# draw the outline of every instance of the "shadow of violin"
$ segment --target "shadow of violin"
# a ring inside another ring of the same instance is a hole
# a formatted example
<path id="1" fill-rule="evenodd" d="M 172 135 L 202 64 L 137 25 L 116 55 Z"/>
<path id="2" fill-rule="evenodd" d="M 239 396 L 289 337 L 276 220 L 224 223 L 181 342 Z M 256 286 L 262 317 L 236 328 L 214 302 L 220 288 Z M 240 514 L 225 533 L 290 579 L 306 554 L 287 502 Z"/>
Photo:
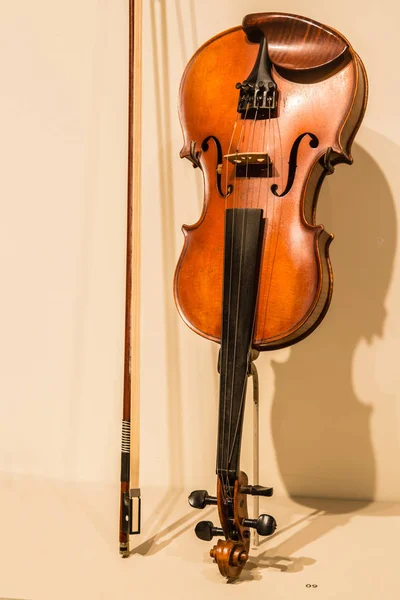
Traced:
<path id="1" fill-rule="evenodd" d="M 297 572 L 316 560 L 292 555 L 337 527 L 346 525 L 354 513 L 368 507 L 376 493 L 376 463 L 371 435 L 371 417 L 374 409 L 357 391 L 355 384 L 355 354 L 361 343 L 370 344 L 375 338 L 383 336 L 386 315 L 385 299 L 391 281 L 397 234 L 395 205 L 392 193 L 384 174 L 372 156 L 361 145 L 353 144 L 354 165 L 350 168 L 339 166 L 334 176 L 326 180 L 321 192 L 317 220 L 336 236 L 330 250 L 335 280 L 331 307 L 320 327 L 305 340 L 292 348 L 287 362 L 280 362 L 279 352 L 274 353 L 271 363 L 275 379 L 275 390 L 271 413 L 271 428 L 277 463 L 286 492 L 300 504 L 316 509 L 315 516 L 301 531 L 249 561 L 244 580 L 257 579 L 257 569 L 272 568 L 289 573 Z M 366 136 L 383 155 L 399 152 L 399 148 L 378 133 L 366 129 Z M 323 497 L 359 500 L 346 504 L 346 510 L 335 514 L 334 504 L 324 508 Z M 379 402 L 375 386 L 371 404 Z M 279 531 L 265 543 L 271 544 Z M 386 400 L 385 394 L 380 391 L 382 402 Z"/>
<path id="2" fill-rule="evenodd" d="M 315 558 L 296 555 L 300 550 L 331 531 L 332 529 L 347 523 L 348 517 L 346 513 L 331 514 L 323 509 L 323 500 L 321 508 L 316 510 L 275 534 L 272 538 L 261 540 L 260 548 L 265 544 L 279 542 L 256 556 L 251 556 L 245 567 L 241 578 L 242 582 L 258 580 L 262 578 L 262 571 L 266 569 L 272 569 L 291 574 L 299 572 L 305 568 L 313 565 L 317 562 Z M 303 521 L 307 521 L 306 526 L 280 543 L 278 538 L 293 527 L 298 527 Z M 357 510 L 363 507 L 365 503 L 357 503 Z"/>
<path id="3" fill-rule="evenodd" d="M 372 157 L 360 145 L 354 145 L 354 164 L 351 169 L 341 166 L 332 178 L 326 180 L 327 190 L 322 192 L 317 220 L 325 223 L 326 229 L 335 233 L 336 238 L 330 249 L 335 279 L 332 303 L 327 315 L 320 327 L 304 341 L 293 347 L 288 360 L 282 363 L 273 360 L 272 365 L 275 376 L 275 392 L 272 409 L 272 434 L 281 476 L 290 496 L 300 496 L 348 498 L 370 501 L 374 498 L 376 483 L 375 461 L 371 438 L 370 423 L 372 407 L 359 398 L 354 387 L 354 355 L 361 341 L 371 342 L 375 336 L 382 337 L 386 314 L 384 303 L 391 278 L 396 240 L 396 218 L 393 197 L 384 175 Z"/>

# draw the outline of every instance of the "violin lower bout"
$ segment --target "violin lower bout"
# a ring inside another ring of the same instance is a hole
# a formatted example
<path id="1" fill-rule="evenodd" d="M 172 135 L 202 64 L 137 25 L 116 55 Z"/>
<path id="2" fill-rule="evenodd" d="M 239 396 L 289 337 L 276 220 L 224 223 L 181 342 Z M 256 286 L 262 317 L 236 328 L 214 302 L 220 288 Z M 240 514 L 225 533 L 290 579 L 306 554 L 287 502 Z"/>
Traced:
<path id="1" fill-rule="evenodd" d="M 313 226 L 303 223 L 297 207 L 298 217 L 294 214 L 297 208 L 287 199 L 281 199 L 280 205 L 281 214 L 273 219 L 267 217 L 262 250 L 259 286 L 252 347 L 259 350 L 277 349 L 293 344 L 307 336 L 322 320 L 329 306 L 333 285 L 333 277 L 328 251 L 333 236 L 325 231 L 322 226 Z M 224 241 L 223 214 L 219 217 L 208 210 L 201 227 L 184 227 L 185 245 L 175 275 L 175 298 L 178 309 L 186 324 L 203 337 L 221 343 L 221 310 L 222 302 Z M 291 219 L 291 226 L 283 233 L 281 219 Z M 210 209 L 216 207 L 216 203 L 209 203 Z"/>

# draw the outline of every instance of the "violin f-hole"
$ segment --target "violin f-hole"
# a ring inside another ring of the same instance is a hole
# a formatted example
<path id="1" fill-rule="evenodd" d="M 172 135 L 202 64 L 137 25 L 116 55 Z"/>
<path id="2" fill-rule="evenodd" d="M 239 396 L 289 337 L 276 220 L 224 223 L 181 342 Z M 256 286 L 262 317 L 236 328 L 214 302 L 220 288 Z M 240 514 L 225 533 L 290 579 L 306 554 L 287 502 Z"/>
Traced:
<path id="1" fill-rule="evenodd" d="M 222 172 L 222 168 L 223 154 L 221 144 L 217 137 L 211 135 L 206 137 L 202 143 L 202 149 L 205 153 L 209 148 L 209 141 L 213 140 L 216 148 L 217 154 L 216 180 L 216 184 L 218 192 L 222 198 L 226 198 L 233 192 L 233 187 L 230 183 L 228 186 L 225 194 L 223 193 L 221 184 Z"/>
<path id="2" fill-rule="evenodd" d="M 274 195 L 278 197 L 282 197 L 289 193 L 293 185 L 297 168 L 297 157 L 300 144 L 303 138 L 308 135 L 311 139 L 309 143 L 310 147 L 314 148 L 318 148 L 319 142 L 317 136 L 308 132 L 306 132 L 297 137 L 293 145 L 290 153 L 289 164 L 289 169 L 287 185 L 282 193 L 278 193 L 278 185 L 274 183 L 271 187 L 271 190 Z"/>

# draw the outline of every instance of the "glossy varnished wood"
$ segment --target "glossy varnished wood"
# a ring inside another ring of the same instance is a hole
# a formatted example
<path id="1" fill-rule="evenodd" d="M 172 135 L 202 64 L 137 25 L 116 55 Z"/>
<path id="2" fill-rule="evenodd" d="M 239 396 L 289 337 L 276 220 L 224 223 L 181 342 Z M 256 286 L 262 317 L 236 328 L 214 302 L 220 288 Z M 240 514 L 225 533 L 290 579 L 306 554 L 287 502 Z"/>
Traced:
<path id="1" fill-rule="evenodd" d="M 309 20 L 288 15 L 266 13 L 247 17 L 244 22 L 247 32 L 257 25 L 266 31 L 273 65 L 272 74 L 279 90 L 277 118 L 263 121 L 238 121 L 232 145 L 233 152 L 240 138 L 240 151 L 267 152 L 273 160 L 273 176 L 269 178 L 235 179 L 233 165 L 224 161 L 221 181 L 223 192 L 230 183 L 234 191 L 225 201 L 217 190 L 216 151 L 212 140 L 207 151 L 201 150 L 203 140 L 209 136 L 217 136 L 224 154 L 228 153 L 237 112 L 238 92 L 234 84 L 244 81 L 252 70 L 258 51 L 258 44 L 249 42 L 242 27 L 229 30 L 212 39 L 197 52 L 187 66 L 181 85 L 179 111 L 184 140 L 181 156 L 188 157 L 196 150 L 195 157 L 203 172 L 205 192 L 203 213 L 196 224 L 183 227 L 185 242 L 175 275 L 175 300 L 183 319 L 194 331 L 214 341 L 220 341 L 221 332 L 224 226 L 224 212 L 227 207 L 263 208 L 266 221 L 253 346 L 263 350 L 289 345 L 304 337 L 318 325 L 327 310 L 332 292 L 332 272 L 329 261 L 328 248 L 332 238 L 316 220 L 316 199 L 324 177 L 339 162 L 351 162 L 350 146 L 363 114 L 366 100 L 366 78 L 361 62 L 345 38 L 333 30 Z M 288 194 L 280 198 L 272 195 L 271 186 L 276 182 L 279 193 L 284 190 L 288 176 L 288 161 L 292 146 L 297 137 L 307 131 L 318 137 L 318 148 L 312 148 L 307 137 L 300 144 L 293 187 Z"/>
<path id="2" fill-rule="evenodd" d="M 331 28 L 310 19 L 296 15 L 268 13 L 248 14 L 244 19 L 242 25 L 244 30 L 250 37 L 261 29 L 268 40 L 269 52 L 272 62 L 277 66 L 288 69 L 301 70 L 320 67 L 328 64 L 343 55 L 348 47 L 348 42 L 343 36 Z"/>

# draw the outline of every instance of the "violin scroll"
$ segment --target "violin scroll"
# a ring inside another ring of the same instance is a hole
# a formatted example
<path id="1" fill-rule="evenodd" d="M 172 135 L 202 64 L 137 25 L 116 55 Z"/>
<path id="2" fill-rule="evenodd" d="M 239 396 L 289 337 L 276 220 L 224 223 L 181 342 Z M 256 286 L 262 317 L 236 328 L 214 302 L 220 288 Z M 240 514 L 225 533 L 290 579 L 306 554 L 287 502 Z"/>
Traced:
<path id="1" fill-rule="evenodd" d="M 202 509 L 208 504 L 217 504 L 221 527 L 215 527 L 211 521 L 200 521 L 195 528 L 195 533 L 198 538 L 205 541 L 211 541 L 213 537 L 220 537 L 225 536 L 225 540 L 219 539 L 210 551 L 210 555 L 217 563 L 221 575 L 231 580 L 237 579 L 249 557 L 250 533 L 250 528 L 255 528 L 260 536 L 268 536 L 273 534 L 276 528 L 276 520 L 270 515 L 263 514 L 256 519 L 248 519 L 247 502 L 247 495 L 258 495 L 271 496 L 273 489 L 260 486 L 249 486 L 247 475 L 241 471 L 233 486 L 219 476 L 217 483 L 217 497 L 209 496 L 205 490 L 198 490 L 191 493 L 188 500 L 190 505 L 195 508 Z"/>
<path id="2" fill-rule="evenodd" d="M 210 555 L 217 563 L 221 575 L 231 580 L 238 578 L 244 566 L 248 559 L 248 549 L 243 543 L 230 540 L 223 541 L 219 540 L 217 544 L 210 551 Z"/>

